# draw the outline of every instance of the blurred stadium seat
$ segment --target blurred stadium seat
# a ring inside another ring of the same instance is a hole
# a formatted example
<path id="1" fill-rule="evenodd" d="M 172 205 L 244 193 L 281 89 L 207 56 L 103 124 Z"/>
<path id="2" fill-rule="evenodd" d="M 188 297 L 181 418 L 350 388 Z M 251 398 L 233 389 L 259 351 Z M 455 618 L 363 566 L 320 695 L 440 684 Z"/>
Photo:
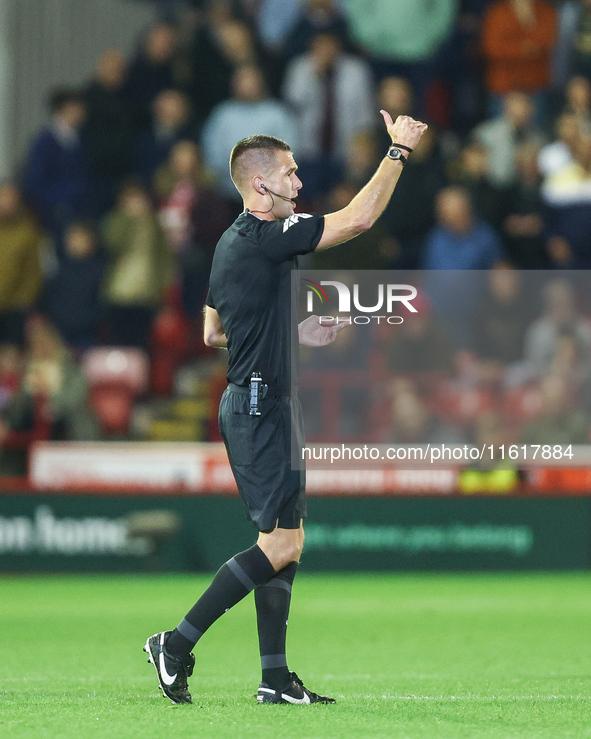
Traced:
<path id="1" fill-rule="evenodd" d="M 143 351 L 135 348 L 102 347 L 89 350 L 84 356 L 82 362 L 83 370 L 90 383 L 90 401 L 104 432 L 109 435 L 121 435 L 128 432 L 134 398 L 147 390 L 149 369 L 148 359 Z"/>
<path id="2" fill-rule="evenodd" d="M 505 392 L 502 403 L 502 412 L 505 419 L 508 423 L 519 424 L 531 420 L 538 415 L 542 407 L 542 398 L 538 387 L 533 385 L 512 389 Z"/>

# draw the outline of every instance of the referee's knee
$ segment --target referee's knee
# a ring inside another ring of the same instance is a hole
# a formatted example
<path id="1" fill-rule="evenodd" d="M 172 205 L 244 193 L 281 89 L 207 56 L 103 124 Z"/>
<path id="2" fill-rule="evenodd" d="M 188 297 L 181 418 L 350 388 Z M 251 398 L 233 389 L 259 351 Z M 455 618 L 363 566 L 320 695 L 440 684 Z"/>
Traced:
<path id="1" fill-rule="evenodd" d="M 299 562 L 303 547 L 303 532 L 294 532 L 295 534 L 288 537 L 282 536 L 263 536 L 258 539 L 259 546 L 263 551 L 273 566 L 276 571 L 278 571 L 289 564 L 294 561 Z"/>
<path id="2" fill-rule="evenodd" d="M 270 531 L 261 531 L 258 540 L 258 544 L 274 567 L 277 571 L 293 561 L 299 561 L 303 549 L 304 541 L 304 534 L 303 525 L 296 529 L 287 529 L 278 527 Z"/>
<path id="3" fill-rule="evenodd" d="M 299 562 L 304 546 L 304 541 L 305 537 L 303 528 L 300 528 L 297 532 L 297 534 L 293 543 L 291 554 L 291 558 L 288 563 L 294 561 Z"/>
<path id="4" fill-rule="evenodd" d="M 281 569 L 294 561 L 299 563 L 303 548 L 303 541 L 300 543 L 299 537 L 298 540 L 289 546 L 286 547 L 279 555 L 277 564 L 279 569 Z"/>

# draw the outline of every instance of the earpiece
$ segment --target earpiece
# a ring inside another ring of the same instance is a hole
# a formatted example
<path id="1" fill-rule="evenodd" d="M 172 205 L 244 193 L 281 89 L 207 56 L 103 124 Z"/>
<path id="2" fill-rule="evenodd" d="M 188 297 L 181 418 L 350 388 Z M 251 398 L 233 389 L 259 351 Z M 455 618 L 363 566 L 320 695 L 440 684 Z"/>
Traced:
<path id="1" fill-rule="evenodd" d="M 265 191 L 268 192 L 268 191 L 264 183 L 261 183 L 260 185 L 260 189 Z"/>

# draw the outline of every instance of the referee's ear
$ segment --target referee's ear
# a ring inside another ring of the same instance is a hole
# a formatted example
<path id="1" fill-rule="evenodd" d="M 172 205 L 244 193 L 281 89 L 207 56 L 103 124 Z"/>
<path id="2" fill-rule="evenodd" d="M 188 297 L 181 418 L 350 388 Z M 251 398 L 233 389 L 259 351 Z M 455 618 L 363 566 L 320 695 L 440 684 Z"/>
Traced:
<path id="1" fill-rule="evenodd" d="M 251 180 L 251 182 L 255 190 L 258 194 L 265 195 L 268 193 L 267 189 L 264 183 L 263 177 L 259 175 L 255 175 Z"/>

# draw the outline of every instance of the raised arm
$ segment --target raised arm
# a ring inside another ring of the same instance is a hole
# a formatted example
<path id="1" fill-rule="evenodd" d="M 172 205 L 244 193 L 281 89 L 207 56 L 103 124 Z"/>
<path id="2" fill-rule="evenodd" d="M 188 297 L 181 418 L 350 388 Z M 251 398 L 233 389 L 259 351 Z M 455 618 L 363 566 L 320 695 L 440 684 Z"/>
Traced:
<path id="1" fill-rule="evenodd" d="M 392 195 L 403 168 L 402 161 L 384 157 L 377 170 L 369 182 L 353 199 L 348 206 L 337 212 L 326 215 L 323 234 L 316 249 L 326 248 L 349 240 L 372 227 L 384 210 Z M 399 116 L 394 123 L 390 114 L 382 110 L 382 114 L 393 144 L 398 144 L 413 150 L 428 126 L 408 116 Z M 398 149 L 405 158 L 410 153 L 404 148 Z"/>
<path id="2" fill-rule="evenodd" d="M 215 309 L 206 305 L 204 309 L 204 343 L 208 346 L 219 348 L 227 348 L 227 339 L 219 315 Z"/>

